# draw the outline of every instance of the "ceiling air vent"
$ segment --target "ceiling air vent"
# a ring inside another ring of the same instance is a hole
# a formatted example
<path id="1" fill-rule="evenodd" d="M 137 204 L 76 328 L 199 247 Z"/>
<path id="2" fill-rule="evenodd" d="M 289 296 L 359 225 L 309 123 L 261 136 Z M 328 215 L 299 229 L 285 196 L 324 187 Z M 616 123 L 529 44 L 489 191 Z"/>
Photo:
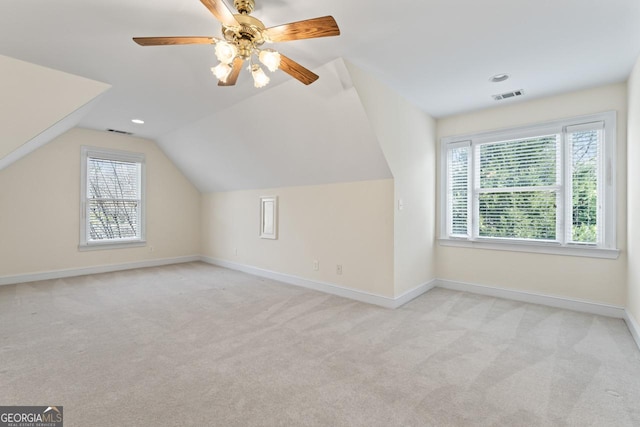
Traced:
<path id="1" fill-rule="evenodd" d="M 519 90 L 518 90 L 501 94 L 493 95 L 492 98 L 497 101 L 507 99 L 524 95 L 524 91 L 521 89 Z"/>
<path id="2" fill-rule="evenodd" d="M 124 131 L 113 129 L 105 129 L 109 132 L 125 135 L 133 135 L 133 133 L 131 132 Z"/>

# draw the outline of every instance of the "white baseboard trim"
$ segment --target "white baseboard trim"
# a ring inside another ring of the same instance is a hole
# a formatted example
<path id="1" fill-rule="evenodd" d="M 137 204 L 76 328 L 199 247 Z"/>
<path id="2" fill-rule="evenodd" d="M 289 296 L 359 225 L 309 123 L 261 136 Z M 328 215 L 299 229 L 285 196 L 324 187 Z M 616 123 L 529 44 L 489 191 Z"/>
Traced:
<path id="1" fill-rule="evenodd" d="M 186 256 L 182 257 L 157 259 L 121 264 L 69 269 L 18 275 L 0 277 L 0 286 L 7 285 L 30 282 L 88 275 L 141 268 L 152 267 L 174 264 L 200 261 L 200 256 Z"/>
<path id="2" fill-rule="evenodd" d="M 416 287 L 394 298 L 395 304 L 393 308 L 397 308 L 402 306 L 414 299 L 431 290 L 436 287 L 437 283 L 437 279 L 432 279 L 431 281 L 427 282 Z"/>
<path id="3" fill-rule="evenodd" d="M 296 276 L 259 268 L 247 265 L 210 257 L 202 256 L 200 261 L 217 266 L 247 273 L 253 275 L 270 279 L 289 284 L 362 302 L 392 309 L 398 308 L 411 300 L 433 288 L 435 285 L 435 279 L 408 291 L 398 297 L 393 298 L 344 287 L 329 283 L 312 280 Z"/>
<path id="4" fill-rule="evenodd" d="M 157 259 L 120 264 L 51 271 L 11 276 L 0 276 L 0 286 L 22 283 L 103 273 L 167 265 L 200 261 L 210 264 L 239 271 L 289 284 L 391 309 L 400 307 L 435 287 L 484 295 L 523 302 L 548 306 L 616 318 L 624 319 L 635 341 L 640 349 L 640 326 L 627 309 L 621 307 L 555 296 L 455 281 L 440 279 L 434 279 L 418 286 L 394 298 L 344 287 L 329 283 L 311 280 L 296 276 L 272 271 L 229 261 L 203 256 L 193 256 Z"/>
<path id="5" fill-rule="evenodd" d="M 639 349 L 640 349 L 640 325 L 632 315 L 627 308 L 626 310 L 625 308 L 624 319 Z"/>
<path id="6" fill-rule="evenodd" d="M 621 319 L 625 317 L 625 309 L 622 307 L 561 297 L 495 287 L 454 281 L 438 279 L 436 286 L 447 289 L 485 295 L 500 298 L 547 306 L 581 312 L 599 315 Z"/>

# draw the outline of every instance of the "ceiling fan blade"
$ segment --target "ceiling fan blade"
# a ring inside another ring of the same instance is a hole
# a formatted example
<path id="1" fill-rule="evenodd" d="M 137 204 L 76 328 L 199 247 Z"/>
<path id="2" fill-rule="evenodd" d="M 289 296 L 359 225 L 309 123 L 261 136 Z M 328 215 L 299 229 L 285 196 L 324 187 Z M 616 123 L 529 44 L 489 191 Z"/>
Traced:
<path id="1" fill-rule="evenodd" d="M 340 31 L 336 22 L 332 16 L 327 16 L 290 23 L 274 27 L 266 28 L 265 33 L 270 41 L 275 42 L 280 42 L 312 38 L 335 36 L 339 35 Z"/>
<path id="2" fill-rule="evenodd" d="M 199 37 L 193 36 L 195 37 L 136 37 L 132 39 L 137 43 L 142 46 L 152 46 L 175 45 L 198 44 L 215 44 L 217 39 L 215 39 L 212 37 Z"/>
<path id="3" fill-rule="evenodd" d="M 308 85 L 316 81 L 320 77 L 298 63 L 285 56 L 280 53 L 280 69 L 291 76 L 298 80 L 306 85 Z"/>
<path id="4" fill-rule="evenodd" d="M 230 10 L 222 0 L 200 0 L 209 10 L 220 22 L 226 26 L 239 26 L 239 24 Z"/>
<path id="5" fill-rule="evenodd" d="M 236 57 L 232 65 L 232 70 L 227 78 L 226 82 L 219 81 L 218 84 L 220 86 L 232 86 L 236 84 L 239 75 L 244 61 L 240 58 Z"/>

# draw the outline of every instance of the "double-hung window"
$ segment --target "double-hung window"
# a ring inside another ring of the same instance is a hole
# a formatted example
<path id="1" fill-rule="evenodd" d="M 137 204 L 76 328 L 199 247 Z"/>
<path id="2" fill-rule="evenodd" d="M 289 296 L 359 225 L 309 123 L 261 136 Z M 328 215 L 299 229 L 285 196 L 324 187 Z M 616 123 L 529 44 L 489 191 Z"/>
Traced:
<path id="1" fill-rule="evenodd" d="M 145 159 L 143 154 L 87 147 L 82 147 L 82 174 L 80 249 L 127 247 L 144 244 L 145 237 L 144 210 L 144 173 Z"/>
<path id="2" fill-rule="evenodd" d="M 442 157 L 441 244 L 473 247 L 541 252 L 613 258 L 617 256 L 615 228 L 615 112 L 604 113 L 513 129 L 456 137 L 442 138 Z"/>

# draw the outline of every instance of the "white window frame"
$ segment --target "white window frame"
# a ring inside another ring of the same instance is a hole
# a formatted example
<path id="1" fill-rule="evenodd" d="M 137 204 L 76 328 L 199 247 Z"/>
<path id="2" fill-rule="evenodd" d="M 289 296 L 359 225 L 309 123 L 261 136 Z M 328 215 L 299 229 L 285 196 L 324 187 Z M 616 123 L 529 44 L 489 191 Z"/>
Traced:
<path id="1" fill-rule="evenodd" d="M 109 249 L 128 248 L 146 245 L 146 189 L 145 154 L 96 147 L 82 146 L 81 151 L 81 186 L 80 209 L 80 236 L 79 251 L 90 250 Z M 134 163 L 138 163 L 141 165 L 140 188 L 140 205 L 138 211 L 138 218 L 140 230 L 140 236 L 136 238 L 124 239 L 113 239 L 102 241 L 88 240 L 89 233 L 88 212 L 89 200 L 87 196 L 87 168 L 89 158 L 97 158 L 101 159 Z"/>
<path id="2" fill-rule="evenodd" d="M 470 247 L 483 249 L 502 250 L 615 259 L 620 255 L 617 248 L 616 229 L 617 204 L 616 195 L 616 111 L 610 111 L 601 113 L 587 115 L 513 128 L 470 134 L 445 137 L 441 138 L 440 167 L 440 234 L 439 243 L 444 246 Z M 566 209 L 568 193 L 565 189 L 570 172 L 570 162 L 562 160 L 561 197 L 563 204 L 557 208 L 560 225 L 557 229 L 563 234 L 559 242 L 547 242 L 479 237 L 478 226 L 478 196 L 475 170 L 476 164 L 476 154 L 480 144 L 533 137 L 555 133 L 562 135 L 560 140 L 562 157 L 567 149 L 566 131 L 568 127 L 584 125 L 595 122 L 604 122 L 602 151 L 600 160 L 604 178 L 599 190 L 599 196 L 602 206 L 599 210 L 598 226 L 602 237 L 597 245 L 589 245 L 567 242 L 565 225 L 570 217 L 569 209 Z M 463 146 L 470 146 L 470 172 L 470 188 L 468 194 L 469 224 L 468 229 L 471 233 L 467 236 L 452 236 L 449 229 L 448 204 L 448 149 Z"/>

